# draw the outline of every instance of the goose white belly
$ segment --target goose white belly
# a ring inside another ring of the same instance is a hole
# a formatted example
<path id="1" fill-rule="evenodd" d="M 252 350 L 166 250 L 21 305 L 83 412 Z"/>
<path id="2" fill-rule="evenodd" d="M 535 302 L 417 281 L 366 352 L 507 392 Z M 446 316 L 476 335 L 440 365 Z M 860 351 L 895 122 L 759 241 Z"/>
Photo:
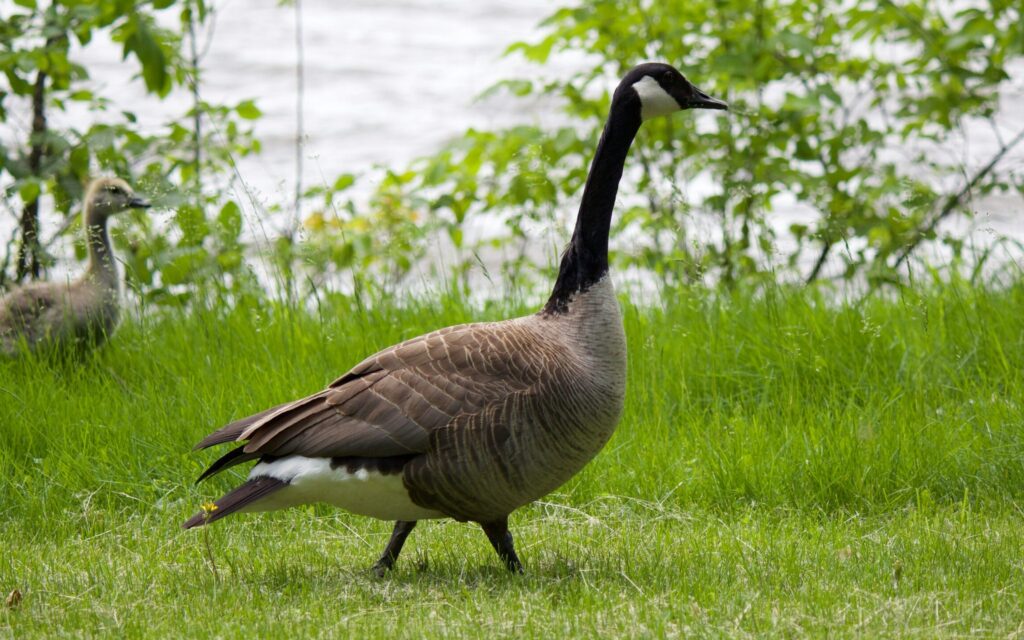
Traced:
<path id="1" fill-rule="evenodd" d="M 289 456 L 270 462 L 261 462 L 252 468 L 249 478 L 270 477 L 286 482 L 286 486 L 247 506 L 243 511 L 266 511 L 319 502 L 330 504 L 356 514 L 387 520 L 419 520 L 445 517 L 443 513 L 421 507 L 411 500 L 403 482 L 401 473 L 384 474 L 377 470 L 363 468 L 350 472 L 345 464 L 332 467 L 331 458 L 312 458 L 300 456 Z"/>

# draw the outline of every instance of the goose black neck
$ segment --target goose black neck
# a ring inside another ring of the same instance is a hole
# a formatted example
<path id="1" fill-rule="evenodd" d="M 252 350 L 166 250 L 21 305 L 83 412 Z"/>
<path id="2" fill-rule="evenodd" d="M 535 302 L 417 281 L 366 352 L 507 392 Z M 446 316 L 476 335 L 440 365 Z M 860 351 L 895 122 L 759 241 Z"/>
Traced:
<path id="1" fill-rule="evenodd" d="M 568 308 L 568 302 L 575 295 L 586 290 L 608 273 L 608 243 L 611 220 L 618 188 L 629 149 L 641 125 L 639 105 L 628 99 L 614 100 L 609 117 L 597 147 L 584 190 L 573 234 L 561 260 L 560 269 L 551 295 L 543 310 L 545 314 L 564 313 Z"/>

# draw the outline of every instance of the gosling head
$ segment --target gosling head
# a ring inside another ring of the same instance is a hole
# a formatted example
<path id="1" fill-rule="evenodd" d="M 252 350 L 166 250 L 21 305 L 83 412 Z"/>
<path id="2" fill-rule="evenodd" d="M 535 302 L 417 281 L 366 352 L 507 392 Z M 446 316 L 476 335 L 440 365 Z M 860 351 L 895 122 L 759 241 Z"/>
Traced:
<path id="1" fill-rule="evenodd" d="M 147 200 L 136 195 L 132 189 L 124 180 L 117 178 L 100 178 L 93 181 L 88 188 L 85 199 L 85 216 L 87 224 L 99 224 L 105 222 L 109 216 L 131 208 L 147 208 L 151 206 Z"/>
<path id="2" fill-rule="evenodd" d="M 635 67 L 626 74 L 615 93 L 614 100 L 638 106 L 641 121 L 669 114 L 680 110 L 691 109 L 709 109 L 728 110 L 728 105 L 724 102 L 709 96 L 690 83 L 676 68 L 664 63 L 644 63 Z"/>

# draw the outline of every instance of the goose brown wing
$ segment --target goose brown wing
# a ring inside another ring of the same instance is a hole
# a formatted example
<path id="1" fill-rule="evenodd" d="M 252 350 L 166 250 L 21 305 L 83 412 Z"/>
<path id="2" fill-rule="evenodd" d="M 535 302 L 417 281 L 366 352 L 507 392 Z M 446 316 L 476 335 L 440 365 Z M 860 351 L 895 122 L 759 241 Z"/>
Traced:
<path id="1" fill-rule="evenodd" d="M 231 440 L 248 441 L 243 450 L 247 457 L 299 455 L 310 457 L 384 457 L 427 452 L 431 432 L 450 424 L 456 416 L 477 413 L 532 385 L 539 378 L 539 368 L 526 357 L 525 337 L 504 322 L 455 326 L 415 338 L 373 355 L 317 394 L 229 425 L 202 441 L 208 445 Z"/>

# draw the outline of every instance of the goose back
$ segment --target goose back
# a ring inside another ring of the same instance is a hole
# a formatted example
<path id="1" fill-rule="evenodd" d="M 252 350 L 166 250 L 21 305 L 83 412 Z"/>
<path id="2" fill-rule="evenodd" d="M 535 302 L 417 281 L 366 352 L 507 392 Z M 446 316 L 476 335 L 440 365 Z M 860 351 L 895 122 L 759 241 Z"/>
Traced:
<path id="1" fill-rule="evenodd" d="M 611 437 L 623 408 L 626 374 L 626 349 L 621 317 L 610 280 L 606 277 L 570 301 L 566 313 L 536 315 L 507 322 L 497 337 L 510 343 L 509 350 L 527 350 L 543 369 L 528 388 L 508 395 L 479 412 L 461 415 L 432 434 L 429 452 L 410 461 L 404 473 L 413 501 L 442 511 L 458 519 L 485 522 L 498 519 L 560 487 L 594 457 Z"/>

